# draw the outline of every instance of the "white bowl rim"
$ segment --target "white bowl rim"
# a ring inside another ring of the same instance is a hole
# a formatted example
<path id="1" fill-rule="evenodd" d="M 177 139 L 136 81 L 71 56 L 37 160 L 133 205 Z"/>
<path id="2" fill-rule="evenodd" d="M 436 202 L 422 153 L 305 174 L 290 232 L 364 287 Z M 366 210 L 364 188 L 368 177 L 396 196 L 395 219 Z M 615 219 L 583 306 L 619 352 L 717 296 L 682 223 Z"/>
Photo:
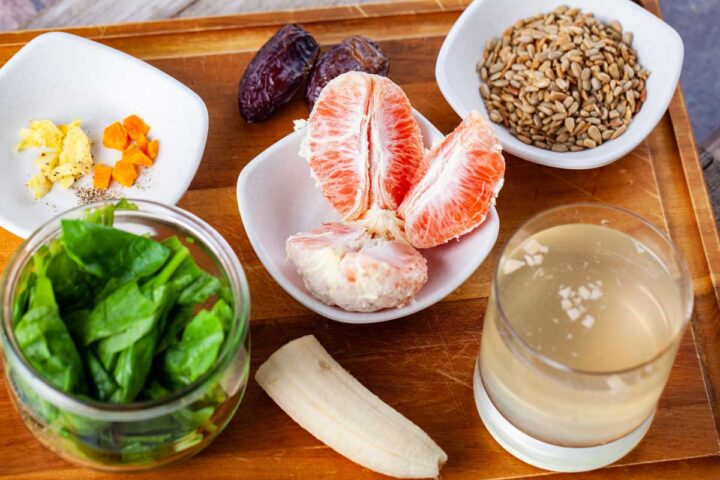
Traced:
<path id="1" fill-rule="evenodd" d="M 560 153 L 525 144 L 516 138 L 504 127 L 493 123 L 496 128 L 506 131 L 508 135 L 502 135 L 502 142 L 504 150 L 524 160 L 543 165 L 562 169 L 579 170 L 598 168 L 609 164 L 621 158 L 633 150 L 646 138 L 662 119 L 674 95 L 676 89 L 674 88 L 663 96 L 655 97 L 655 101 L 661 108 L 662 113 L 636 128 L 631 137 L 626 137 L 628 131 L 624 135 L 626 141 L 613 148 L 612 142 L 608 142 L 593 149 L 582 152 L 572 152 Z M 463 12 L 453 25 L 442 45 L 437 58 L 435 72 L 436 81 L 444 97 L 454 111 L 462 118 L 470 111 L 457 97 L 450 87 L 450 81 L 445 71 L 445 65 L 452 53 L 451 48 L 456 38 L 476 9 L 479 9 L 484 2 L 493 0 L 474 0 Z M 603 0 L 602 4 L 625 4 L 637 15 L 649 22 L 654 22 L 664 27 L 676 50 L 673 54 L 679 59 L 671 76 L 665 77 L 665 81 L 677 85 L 680 77 L 684 55 L 684 45 L 681 37 L 671 26 L 641 6 L 630 0 Z M 572 4 L 572 0 L 557 0 L 557 6 Z M 579 154 L 593 152 L 592 159 L 585 158 Z M 480 112 L 489 121 L 484 105 Z"/>

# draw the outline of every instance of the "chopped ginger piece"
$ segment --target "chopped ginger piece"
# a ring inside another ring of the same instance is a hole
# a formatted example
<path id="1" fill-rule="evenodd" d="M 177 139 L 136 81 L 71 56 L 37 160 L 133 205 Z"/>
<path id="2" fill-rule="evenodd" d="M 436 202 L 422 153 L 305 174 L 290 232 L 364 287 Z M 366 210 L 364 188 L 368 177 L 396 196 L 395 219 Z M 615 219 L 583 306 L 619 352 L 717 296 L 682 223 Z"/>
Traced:
<path id="1" fill-rule="evenodd" d="M 35 199 L 39 199 L 48 193 L 52 189 L 53 184 L 46 176 L 41 173 L 37 173 L 28 181 L 27 186 L 31 191 L 32 189 Z"/>
<path id="2" fill-rule="evenodd" d="M 51 120 L 38 120 L 30 122 L 30 128 L 22 128 L 20 131 L 20 142 L 16 145 L 15 150 L 19 152 L 27 148 L 35 147 L 36 148 L 44 147 L 49 149 L 58 151 L 61 149 L 64 135 L 62 131 Z"/>
<path id="3" fill-rule="evenodd" d="M 66 136 L 69 130 L 73 128 L 78 128 L 82 125 L 80 120 L 74 120 L 73 122 L 66 124 L 62 124 L 58 126 L 64 137 L 65 136 Z"/>
<path id="4" fill-rule="evenodd" d="M 135 164 L 148 167 L 153 165 L 152 160 L 136 146 L 134 145 L 126 149 L 123 153 L 122 160 Z"/>
<path id="5" fill-rule="evenodd" d="M 102 164 L 95 164 L 93 171 L 93 186 L 98 189 L 102 189 L 104 190 L 108 188 L 111 180 L 112 172 L 112 167 Z"/>
<path id="6" fill-rule="evenodd" d="M 124 151 L 127 148 L 129 140 L 126 128 L 119 122 L 115 122 L 104 129 L 103 134 L 103 145 L 108 148 Z"/>
<path id="7" fill-rule="evenodd" d="M 68 175 L 60 178 L 58 183 L 59 183 L 62 188 L 67 189 L 71 186 L 72 186 L 75 181 L 74 177 L 70 175 Z"/>
<path id="8" fill-rule="evenodd" d="M 93 163 L 90 140 L 78 124 L 73 124 L 69 125 L 63 140 L 62 149 L 59 156 L 59 165 L 72 164 L 77 165 L 76 178 L 89 173 L 92 167 Z"/>
<path id="9" fill-rule="evenodd" d="M 158 139 L 155 139 L 150 142 L 149 142 L 146 153 L 153 160 L 155 160 L 158 154 L 159 147 L 159 143 Z"/>
<path id="10" fill-rule="evenodd" d="M 36 158 L 35 163 L 40 172 L 31 178 L 27 185 L 33 192 L 36 199 L 42 197 L 50 191 L 54 183 L 58 183 L 65 188 L 69 188 L 76 180 L 89 173 L 93 165 L 90 140 L 82 129 L 79 120 L 58 126 L 49 120 L 39 120 L 30 122 L 29 128 L 23 128 L 20 133 L 21 141 L 15 148 L 19 151 L 31 147 L 47 149 Z"/>
<path id="11" fill-rule="evenodd" d="M 144 121 L 144 120 L 136 115 L 130 115 L 123 120 L 123 124 L 128 134 L 133 140 L 137 140 L 141 135 L 145 135 L 149 132 L 150 128 Z"/>
<path id="12" fill-rule="evenodd" d="M 119 160 L 112 169 L 112 178 L 120 184 L 127 187 L 132 186 L 137 178 L 138 174 L 134 163 L 124 160 Z"/>
<path id="13" fill-rule="evenodd" d="M 45 176 L 49 176 L 53 170 L 57 167 L 59 159 L 59 153 L 54 151 L 42 152 L 36 159 L 35 162 L 36 166 L 40 168 L 40 172 Z"/>

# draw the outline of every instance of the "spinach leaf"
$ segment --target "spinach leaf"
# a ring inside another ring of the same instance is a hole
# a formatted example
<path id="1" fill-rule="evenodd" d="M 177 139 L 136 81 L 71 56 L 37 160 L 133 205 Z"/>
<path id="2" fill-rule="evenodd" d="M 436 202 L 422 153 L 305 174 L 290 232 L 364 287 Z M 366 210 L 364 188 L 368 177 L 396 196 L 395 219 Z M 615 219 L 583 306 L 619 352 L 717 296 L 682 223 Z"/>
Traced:
<path id="1" fill-rule="evenodd" d="M 233 312 L 231 307 L 223 300 L 218 300 L 214 305 L 211 311 L 220 321 L 223 327 L 223 331 L 226 333 L 230 330 L 232 322 L 233 316 Z"/>
<path id="2" fill-rule="evenodd" d="M 48 381 L 65 392 L 82 393 L 86 391 L 81 360 L 79 354 L 67 329 L 60 316 L 57 304 L 55 300 L 52 284 L 45 274 L 45 264 L 42 255 L 35 255 L 33 259 L 35 270 L 35 281 L 28 299 L 28 309 L 15 326 L 15 335 L 19 346 L 29 363 Z"/>
<path id="3" fill-rule="evenodd" d="M 108 401 L 119 388 L 113 377 L 108 372 L 92 350 L 88 348 L 85 352 L 85 362 L 88 372 L 93 383 L 93 389 L 96 399 L 102 401 Z"/>
<path id="4" fill-rule="evenodd" d="M 115 403 L 128 403 L 134 401 L 137 396 L 141 391 L 146 381 L 151 368 L 157 334 L 157 330 L 152 330 L 126 349 L 119 353 L 113 371 L 113 377 L 120 388 L 111 395 L 110 400 Z"/>
<path id="5" fill-rule="evenodd" d="M 158 311 L 164 304 L 163 290 L 159 290 L 155 299 L 148 298 L 141 290 L 136 282 L 130 282 L 121 287 L 99 302 L 83 320 L 73 327 L 82 344 L 86 346 L 97 340 L 101 340 L 98 349 L 106 353 L 118 352 L 128 347 L 152 329 L 157 319 Z"/>
<path id="6" fill-rule="evenodd" d="M 68 256 L 62 246 L 48 259 L 47 275 L 52 283 L 56 296 L 57 302 L 61 312 L 68 312 L 91 303 L 97 292 L 103 285 L 101 279 L 81 269 L 79 265 Z"/>
<path id="7" fill-rule="evenodd" d="M 171 311 L 169 315 L 161 338 L 156 348 L 155 355 L 158 355 L 167 349 L 169 346 L 178 342 L 180 333 L 186 326 L 189 321 L 194 317 L 195 305 L 188 305 L 182 306 L 176 305 Z"/>
<path id="8" fill-rule="evenodd" d="M 201 269 L 191 256 L 187 256 L 170 279 L 169 286 L 176 294 L 176 303 L 169 313 L 155 353 L 157 355 L 163 352 L 172 344 L 177 343 L 179 334 L 192 318 L 197 306 L 205 302 L 213 295 L 217 294 L 221 288 L 220 280 Z M 176 236 L 164 240 L 163 244 L 176 251 L 184 248 Z"/>
<path id="9" fill-rule="evenodd" d="M 225 337 L 223 325 L 225 321 L 218 317 L 218 312 L 225 313 L 221 307 L 216 311 L 214 307 L 212 311 L 202 310 L 188 323 L 183 332 L 180 342 L 170 346 L 164 354 L 162 366 L 164 376 L 170 384 L 178 386 L 185 386 L 195 381 L 213 366 L 217 358 Z"/>
<path id="10" fill-rule="evenodd" d="M 17 288 L 18 293 L 13 303 L 13 311 L 12 316 L 13 324 L 15 325 L 27 311 L 31 292 L 35 284 L 36 278 L 36 274 L 27 268 L 22 275 Z"/>
<path id="11" fill-rule="evenodd" d="M 202 426 L 207 426 L 215 410 L 216 402 L 208 402 L 208 406 L 202 406 L 194 408 L 187 407 L 179 410 L 173 413 L 173 418 L 176 423 L 175 430 L 188 431 L 196 429 Z M 153 381 L 147 385 L 143 392 L 144 396 L 150 399 L 156 399 L 165 397 L 172 392 L 157 381 Z M 201 401 L 200 404 L 205 403 Z"/>
<path id="12" fill-rule="evenodd" d="M 137 205 L 131 203 L 123 198 L 118 203 L 104 207 L 92 209 L 88 209 L 84 212 L 83 219 L 88 222 L 107 226 L 112 226 L 114 222 L 114 214 L 116 210 L 120 210 L 137 211 L 138 209 Z"/>
<path id="13" fill-rule="evenodd" d="M 120 388 L 112 395 L 111 400 L 118 403 L 132 402 L 142 390 L 152 366 L 152 362 L 158 337 L 164 324 L 165 318 L 172 306 L 168 300 L 172 298 L 167 282 L 173 275 L 189 254 L 187 248 L 183 248 L 177 250 L 163 268 L 156 275 L 145 282 L 141 288 L 142 294 L 152 299 L 154 307 L 151 328 L 140 338 L 119 353 L 113 371 L 113 376 Z M 99 346 L 102 352 L 102 341 Z M 106 354 L 109 349 L 105 349 Z"/>
<path id="14" fill-rule="evenodd" d="M 170 254 L 170 250 L 161 244 L 149 238 L 137 235 L 107 226 L 95 224 L 80 220 L 62 220 L 62 243 L 68 255 L 87 272 L 97 277 L 122 279 L 123 283 L 151 275 L 161 268 L 167 260 Z"/>
<path id="15" fill-rule="evenodd" d="M 194 305 L 203 303 L 211 296 L 215 294 L 219 291 L 221 284 L 219 279 L 201 270 L 193 261 L 187 269 L 192 271 L 192 273 L 185 272 L 192 276 L 192 281 L 181 290 L 177 302 L 180 305 Z"/>
<path id="16" fill-rule="evenodd" d="M 199 267 L 191 255 L 188 254 L 172 277 L 171 281 L 172 287 L 178 291 L 178 296 L 177 303 L 181 305 L 194 305 L 203 303 L 211 296 L 217 293 L 220 288 L 220 280 L 214 276 L 209 274 Z M 178 238 L 174 236 L 163 241 L 163 244 L 174 251 L 178 251 L 182 249 L 188 250 L 181 243 Z"/>

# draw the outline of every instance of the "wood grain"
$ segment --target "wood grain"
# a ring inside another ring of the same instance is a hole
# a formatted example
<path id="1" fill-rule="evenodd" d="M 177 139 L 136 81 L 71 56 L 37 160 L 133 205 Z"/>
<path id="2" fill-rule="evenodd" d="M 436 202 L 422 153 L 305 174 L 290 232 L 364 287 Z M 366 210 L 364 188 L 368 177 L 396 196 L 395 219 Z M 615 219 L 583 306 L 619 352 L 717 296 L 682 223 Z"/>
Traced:
<path id="1" fill-rule="evenodd" d="M 112 23 L 133 22 L 182 17 L 201 17 L 244 13 L 256 11 L 270 11 L 306 8 L 310 5 L 314 7 L 324 7 L 368 3 L 377 0 L 189 0 L 157 0 L 150 2 L 146 0 L 126 0 L 122 2 L 111 0 L 61 0 L 53 2 L 49 0 L 4 0 L 0 5 L 0 30 L 51 28 Z M 390 2 L 397 0 L 386 0 Z"/>
<path id="2" fill-rule="evenodd" d="M 379 325 L 355 326 L 328 321 L 308 311 L 285 293 L 263 268 L 248 242 L 237 212 L 234 187 L 237 173 L 258 153 L 292 130 L 291 120 L 308 114 L 299 98 L 267 122 L 248 126 L 239 117 L 234 100 L 239 77 L 255 51 L 280 24 L 300 18 L 324 46 L 351 33 L 362 32 L 378 40 L 391 59 L 391 78 L 402 85 L 416 108 L 443 131 L 448 132 L 460 121 L 443 99 L 434 81 L 433 63 L 445 34 L 461 11 L 455 2 L 412 1 L 399 4 L 241 16 L 211 19 L 170 21 L 73 30 L 146 59 L 191 87 L 206 101 L 210 115 L 210 133 L 201 168 L 180 205 L 207 220 L 232 244 L 247 273 L 252 293 L 252 362 L 255 367 L 283 343 L 304 334 L 314 333 L 336 359 L 373 391 L 425 429 L 450 454 L 442 478 L 473 479 L 523 478 L 549 475 L 510 456 L 488 434 L 477 415 L 471 390 L 473 366 L 478 352 L 492 265 L 498 248 L 473 276 L 441 303 L 405 319 Z M 672 236 L 688 260 L 696 293 L 696 307 L 691 330 L 685 336 L 652 427 L 640 446 L 614 466 L 579 478 L 720 478 L 718 427 L 708 393 L 718 395 L 720 383 L 718 310 L 717 237 L 697 163 L 686 113 L 679 93 L 669 112 L 640 146 L 615 164 L 589 171 L 555 170 L 508 156 L 507 182 L 497 205 L 502 224 L 498 246 L 530 215 L 545 208 L 574 201 L 598 201 L 626 207 L 646 217 Z M 297 478 L 380 478 L 335 454 L 295 424 L 251 381 L 243 404 L 225 432 L 204 453 L 181 465 L 143 474 L 141 478 L 233 478 L 262 479 Z M 77 479 L 106 477 L 65 463 L 34 440 L 12 408 L 4 388 L 0 393 L 0 478 Z M 0 63 L 8 58 L 37 31 L 0 35 Z M 20 241 L 0 230 L 0 265 L 4 266 Z M 652 10 L 656 0 L 647 0 Z M 555 480 L 568 476 L 550 475 Z"/>

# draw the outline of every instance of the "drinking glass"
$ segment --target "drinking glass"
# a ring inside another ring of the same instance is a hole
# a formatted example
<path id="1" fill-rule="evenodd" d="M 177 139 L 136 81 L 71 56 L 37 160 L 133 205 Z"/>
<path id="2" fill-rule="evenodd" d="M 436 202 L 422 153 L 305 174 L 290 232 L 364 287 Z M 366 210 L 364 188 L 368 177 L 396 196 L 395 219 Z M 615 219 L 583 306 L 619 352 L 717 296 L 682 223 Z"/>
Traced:
<path id="1" fill-rule="evenodd" d="M 670 239 L 648 221 L 628 211 L 599 204 L 573 204 L 545 211 L 522 225 L 505 246 L 496 266 L 485 318 L 481 347 L 475 371 L 474 388 L 478 410 L 489 432 L 506 450 L 525 462 L 549 470 L 570 472 L 596 469 L 616 461 L 635 447 L 648 430 L 692 311 L 693 294 L 687 266 Z"/>

